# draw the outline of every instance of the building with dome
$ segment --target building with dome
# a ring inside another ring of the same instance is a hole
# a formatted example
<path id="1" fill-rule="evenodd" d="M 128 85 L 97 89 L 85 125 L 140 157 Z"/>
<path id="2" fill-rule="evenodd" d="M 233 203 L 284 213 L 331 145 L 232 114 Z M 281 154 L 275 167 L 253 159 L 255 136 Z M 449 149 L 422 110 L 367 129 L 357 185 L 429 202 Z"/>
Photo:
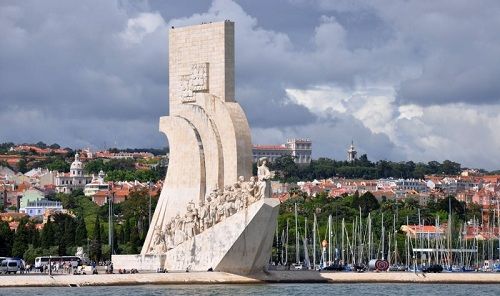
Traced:
<path id="1" fill-rule="evenodd" d="M 71 164 L 69 173 L 57 173 L 55 178 L 56 186 L 56 192 L 61 193 L 70 193 L 75 190 L 80 189 L 84 189 L 86 184 L 90 183 L 92 181 L 93 177 L 89 175 L 84 175 L 83 164 L 79 159 L 79 155 L 80 154 L 76 153 L 74 162 Z"/>

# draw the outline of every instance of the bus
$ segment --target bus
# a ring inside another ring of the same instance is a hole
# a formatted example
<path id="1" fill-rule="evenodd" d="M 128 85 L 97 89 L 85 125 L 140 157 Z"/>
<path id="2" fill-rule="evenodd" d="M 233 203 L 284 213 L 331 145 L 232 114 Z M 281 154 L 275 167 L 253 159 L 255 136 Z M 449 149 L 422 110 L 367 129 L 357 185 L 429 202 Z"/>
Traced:
<path id="1" fill-rule="evenodd" d="M 82 265 L 82 258 L 81 258 L 77 256 L 44 256 L 40 257 L 36 257 L 35 259 L 34 268 L 39 270 L 42 271 L 46 265 L 47 267 L 49 263 L 49 261 L 54 264 L 57 262 L 64 263 L 64 262 L 69 263 L 72 265 L 70 266 L 76 267 Z"/>

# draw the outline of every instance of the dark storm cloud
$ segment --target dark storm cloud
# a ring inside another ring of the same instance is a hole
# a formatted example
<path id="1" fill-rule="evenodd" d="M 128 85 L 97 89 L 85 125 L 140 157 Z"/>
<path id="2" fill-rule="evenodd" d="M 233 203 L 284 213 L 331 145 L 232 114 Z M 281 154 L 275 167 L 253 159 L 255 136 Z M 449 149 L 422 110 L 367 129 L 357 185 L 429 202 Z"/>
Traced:
<path id="1" fill-rule="evenodd" d="M 257 143 L 278 143 L 292 136 L 313 138 L 316 156 L 324 155 L 342 158 L 351 139 L 359 144 L 359 149 L 376 159 L 431 159 L 435 156 L 478 159 L 474 147 L 458 152 L 450 148 L 462 143 L 449 116 L 461 117 L 470 109 L 471 127 L 465 136 L 490 140 L 483 145 L 492 151 L 498 150 L 500 139 L 493 134 L 495 123 L 500 121 L 496 113 L 500 96 L 500 85 L 495 81 L 500 75 L 500 36 L 497 31 L 500 26 L 500 3 L 496 1 L 471 2 L 458 0 L 425 2 L 414 0 L 404 1 L 298 0 L 256 1 L 252 0 L 176 1 L 3 1 L 0 5 L 0 127 L 0 141 L 35 142 L 39 140 L 80 147 L 129 146 L 163 146 L 166 138 L 158 132 L 158 117 L 168 114 L 168 27 L 231 19 L 236 22 L 236 95 L 246 112 Z M 289 96 L 291 90 L 306 91 L 322 89 L 324 106 L 319 106 L 313 94 L 301 101 Z M 360 92 L 367 95 L 362 100 L 347 99 Z M 377 89 L 389 89 L 389 95 L 374 94 Z M 480 158 L 482 165 L 488 160 Z M 418 143 L 414 139 L 425 139 Z"/>
<path id="2" fill-rule="evenodd" d="M 500 36 L 495 28 L 500 28 L 500 1 L 479 1 L 472 3 L 468 1 L 433 1 L 432 5 L 425 1 L 414 0 L 406 1 L 320 1 L 313 1 L 326 13 L 333 13 L 341 24 L 349 31 L 349 38 L 353 41 L 366 39 L 364 33 L 372 31 L 365 26 L 369 24 L 371 18 L 377 24 L 372 32 L 372 37 L 394 45 L 401 51 L 393 60 L 383 60 L 389 65 L 395 67 L 400 73 L 405 66 L 399 63 L 398 58 L 405 58 L 401 61 L 407 65 L 413 60 L 417 62 L 419 71 L 410 75 L 402 75 L 397 98 L 402 103 L 413 103 L 423 105 L 443 104 L 461 102 L 476 104 L 500 103 L 500 85 L 494 81 L 500 74 L 500 69 L 497 62 L 500 56 Z M 364 15 L 372 16 L 365 20 L 359 16 L 352 25 L 345 21 L 354 16 Z M 384 49 L 384 45 L 378 44 L 379 49 Z M 360 26 L 363 30 L 351 30 Z"/>

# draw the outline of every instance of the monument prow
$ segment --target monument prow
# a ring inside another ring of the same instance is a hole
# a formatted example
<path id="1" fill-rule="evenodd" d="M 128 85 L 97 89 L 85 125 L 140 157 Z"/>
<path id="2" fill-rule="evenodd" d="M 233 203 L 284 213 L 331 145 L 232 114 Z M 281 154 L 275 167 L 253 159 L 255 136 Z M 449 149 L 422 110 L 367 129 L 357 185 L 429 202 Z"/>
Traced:
<path id="1" fill-rule="evenodd" d="M 252 149 L 250 129 L 244 111 L 234 98 L 234 22 L 227 21 L 173 29 L 169 30 L 169 87 L 170 115 L 160 118 L 160 130 L 168 137 L 170 149 L 169 166 L 163 188 L 140 255 L 122 256 L 112 256 L 115 268 L 186 270 L 206 271 L 210 268 L 214 270 L 245 274 L 261 271 L 267 266 L 271 253 L 272 241 L 278 215 L 279 201 L 271 198 L 269 179 L 271 175 L 264 159 L 259 165 L 258 177 L 252 177 Z"/>

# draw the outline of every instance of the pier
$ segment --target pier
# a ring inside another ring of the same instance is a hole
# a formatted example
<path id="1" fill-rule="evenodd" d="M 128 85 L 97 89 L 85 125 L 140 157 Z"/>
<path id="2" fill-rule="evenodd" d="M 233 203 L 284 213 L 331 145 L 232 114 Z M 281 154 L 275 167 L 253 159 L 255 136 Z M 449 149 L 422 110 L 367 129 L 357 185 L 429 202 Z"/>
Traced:
<path id="1" fill-rule="evenodd" d="M 351 272 L 326 272 L 302 271 L 274 271 L 266 273 L 244 276 L 221 272 L 181 272 L 159 273 L 119 274 L 75 275 L 56 275 L 52 276 L 39 274 L 8 276 L 0 276 L 0 287 L 45 287 L 68 286 L 74 287 L 85 286 L 108 286 L 131 285 L 167 285 L 190 284 L 254 284 L 279 283 L 407 283 L 491 284 L 500 284 L 500 273 L 438 273 L 382 272 L 378 273 L 374 272 L 357 273 Z"/>

